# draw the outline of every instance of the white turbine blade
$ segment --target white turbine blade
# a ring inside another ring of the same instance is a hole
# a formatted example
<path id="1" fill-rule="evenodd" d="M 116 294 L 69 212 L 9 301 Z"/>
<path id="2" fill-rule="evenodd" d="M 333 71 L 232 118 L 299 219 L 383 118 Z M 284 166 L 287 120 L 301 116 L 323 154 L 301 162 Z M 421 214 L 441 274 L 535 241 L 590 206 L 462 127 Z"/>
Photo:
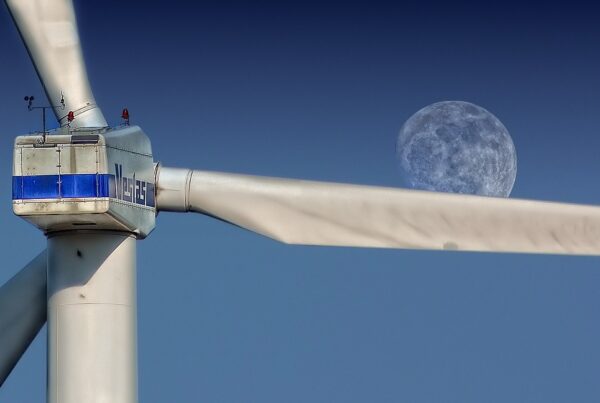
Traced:
<path id="1" fill-rule="evenodd" d="M 524 200 L 495 198 L 421 191 L 218 173 L 159 167 L 157 178 L 157 206 L 160 211 L 194 211 L 212 216 L 285 243 L 296 244 L 440 250 L 600 255 L 600 207 Z"/>
<path id="2" fill-rule="evenodd" d="M 46 291 L 46 282 L 47 255 L 45 250 L 35 258 L 23 269 L 0 288 L 0 386 L 2 385 L 20 358 L 43 326 L 46 320 L 46 308 L 47 304 Z"/>
<path id="3" fill-rule="evenodd" d="M 106 127 L 107 123 L 95 100 L 90 87 L 82 54 L 72 0 L 5 0 L 7 5 L 35 66 L 57 118 L 62 125 L 66 124 L 69 111 L 73 111 L 76 119 L 71 123 L 71 127 Z M 65 108 L 60 103 L 62 95 L 64 94 Z"/>

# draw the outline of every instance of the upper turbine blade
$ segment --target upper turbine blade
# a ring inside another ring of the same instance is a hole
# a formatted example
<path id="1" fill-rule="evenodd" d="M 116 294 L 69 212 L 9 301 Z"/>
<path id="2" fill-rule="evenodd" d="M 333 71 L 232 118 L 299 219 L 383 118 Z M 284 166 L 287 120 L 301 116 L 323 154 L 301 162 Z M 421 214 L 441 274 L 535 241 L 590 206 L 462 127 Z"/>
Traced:
<path id="1" fill-rule="evenodd" d="M 285 179 L 218 173 L 159 167 L 157 178 L 157 208 L 162 211 L 193 211 L 213 216 L 258 233 L 286 243 L 294 244 L 446 250 L 593 255 L 600 255 L 600 207 L 513 199 L 506 199 L 366 186 Z"/>
<path id="2" fill-rule="evenodd" d="M 82 54 L 72 0 L 5 0 L 38 73 L 44 87 L 50 103 L 61 126 L 67 124 L 67 116 L 71 110 L 74 114 L 75 119 L 71 122 L 70 127 L 106 127 L 107 123 L 95 100 L 90 87 Z M 60 104 L 63 97 L 65 105 Z"/>
<path id="3" fill-rule="evenodd" d="M 0 288 L 0 386 L 2 385 L 22 355 L 38 333 L 46 321 L 47 303 L 46 282 L 47 256 L 45 250 L 35 258 L 22 270 Z"/>

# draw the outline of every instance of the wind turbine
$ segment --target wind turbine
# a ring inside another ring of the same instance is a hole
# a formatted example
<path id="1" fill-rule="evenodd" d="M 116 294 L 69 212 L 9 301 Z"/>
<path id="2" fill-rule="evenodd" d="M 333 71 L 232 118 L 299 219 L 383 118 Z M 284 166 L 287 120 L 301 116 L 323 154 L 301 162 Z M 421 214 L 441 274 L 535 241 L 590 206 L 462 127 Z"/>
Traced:
<path id="1" fill-rule="evenodd" d="M 597 255 L 600 250 L 600 207 L 519 200 L 512 200 L 208 172 L 171 168 L 155 163 L 148 137 L 136 126 L 109 127 L 93 97 L 82 58 L 72 1 L 5 0 L 39 74 L 62 129 L 48 136 L 43 133 L 18 137 L 15 142 L 13 181 L 13 210 L 40 229 L 48 236 L 48 247 L 0 289 L 0 383 L 4 381 L 39 329 L 48 320 L 48 402 L 137 402 L 135 262 L 135 240 L 147 237 L 154 227 L 156 212 L 198 212 L 283 242 L 295 244 L 449 250 Z M 64 96 L 65 106 L 58 102 Z"/>

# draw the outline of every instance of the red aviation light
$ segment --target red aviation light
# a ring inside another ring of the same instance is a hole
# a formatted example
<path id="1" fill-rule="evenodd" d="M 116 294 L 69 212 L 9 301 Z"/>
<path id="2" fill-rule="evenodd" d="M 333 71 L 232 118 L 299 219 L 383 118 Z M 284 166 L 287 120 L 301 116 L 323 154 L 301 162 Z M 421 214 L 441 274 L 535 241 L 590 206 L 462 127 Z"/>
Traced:
<path id="1" fill-rule="evenodd" d="M 69 123 L 73 121 L 75 118 L 74 112 L 73 111 L 69 111 L 67 117 L 67 119 Z"/>
<path id="2" fill-rule="evenodd" d="M 122 119 L 124 119 L 126 124 L 128 125 L 129 123 L 129 119 L 130 117 L 129 112 L 127 108 L 124 108 L 122 112 Z"/>

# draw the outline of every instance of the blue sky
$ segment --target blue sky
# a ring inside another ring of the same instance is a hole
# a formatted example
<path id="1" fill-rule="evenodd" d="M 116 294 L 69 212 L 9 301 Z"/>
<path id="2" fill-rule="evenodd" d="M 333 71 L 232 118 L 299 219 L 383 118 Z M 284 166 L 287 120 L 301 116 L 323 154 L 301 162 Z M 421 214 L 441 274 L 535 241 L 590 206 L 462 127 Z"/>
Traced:
<path id="1" fill-rule="evenodd" d="M 600 166 L 600 50 L 596 8 L 571 2 L 563 5 L 486 4 L 471 2 L 389 4 L 385 2 L 186 3 L 102 1 L 77 3 L 81 35 L 95 96 L 110 122 L 118 123 L 121 109 L 128 106 L 132 119 L 152 138 L 155 157 L 166 165 L 266 175 L 400 187 L 393 148 L 400 125 L 426 104 L 453 99 L 473 102 L 493 112 L 510 131 L 518 154 L 518 173 L 512 197 L 599 204 L 600 188 L 596 182 Z M 138 244 L 140 402 L 508 402 L 597 402 L 600 397 L 599 259 L 582 257 L 452 253 L 286 246 L 199 215 L 160 214 L 154 234 Z M 0 119 L 0 189 L 3 259 L 0 271 L 1 284 L 46 245 L 42 234 L 12 214 L 10 204 L 12 145 L 14 136 L 40 128 L 39 116 L 27 112 L 23 96 L 33 94 L 42 99 L 41 87 L 6 10 L 0 7 Z M 41 402 L 45 397 L 45 329 L 0 391 L 0 402 Z"/>

